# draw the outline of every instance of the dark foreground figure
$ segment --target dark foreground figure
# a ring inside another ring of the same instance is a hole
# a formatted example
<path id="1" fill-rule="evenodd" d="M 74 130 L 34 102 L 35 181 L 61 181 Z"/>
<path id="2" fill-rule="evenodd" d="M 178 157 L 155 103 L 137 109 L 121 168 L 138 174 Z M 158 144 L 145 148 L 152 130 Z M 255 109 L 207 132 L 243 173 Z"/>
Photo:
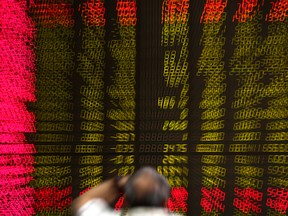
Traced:
<path id="1" fill-rule="evenodd" d="M 118 216 L 122 215 L 133 216 L 163 216 L 176 215 L 171 213 L 170 213 L 166 207 L 170 192 L 170 187 L 165 177 L 159 174 L 155 169 L 149 167 L 145 167 L 138 170 L 133 176 L 116 177 L 102 183 L 74 200 L 72 204 L 72 215 L 77 216 Z M 124 192 L 125 205 L 128 209 L 127 213 L 114 211 L 110 206 L 113 203 L 118 199 L 121 192 Z"/>

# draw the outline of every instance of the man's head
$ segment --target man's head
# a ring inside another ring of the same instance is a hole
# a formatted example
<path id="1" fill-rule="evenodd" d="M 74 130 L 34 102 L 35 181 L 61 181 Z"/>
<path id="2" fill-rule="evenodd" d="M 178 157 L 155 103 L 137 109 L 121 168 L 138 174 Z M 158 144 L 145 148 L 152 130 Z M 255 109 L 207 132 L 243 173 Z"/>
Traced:
<path id="1" fill-rule="evenodd" d="M 134 175 L 130 177 L 125 187 L 126 200 L 127 204 L 131 207 L 142 206 L 148 206 L 161 207 L 165 206 L 170 194 L 170 187 L 165 177 L 161 175 L 154 169 L 150 167 L 144 167 L 137 171 Z"/>

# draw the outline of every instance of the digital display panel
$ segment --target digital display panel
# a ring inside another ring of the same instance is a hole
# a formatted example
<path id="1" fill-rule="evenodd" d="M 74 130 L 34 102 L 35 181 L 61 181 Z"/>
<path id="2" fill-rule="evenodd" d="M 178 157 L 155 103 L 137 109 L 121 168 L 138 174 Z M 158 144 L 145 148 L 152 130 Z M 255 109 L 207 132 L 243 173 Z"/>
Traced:
<path id="1" fill-rule="evenodd" d="M 282 0 L 98 0 L 0 0 L 0 7 L 0 174 L 0 215 L 71 215 L 70 205 L 73 199 L 112 176 L 132 174 L 142 166 L 152 166 L 167 178 L 172 188 L 168 206 L 169 210 L 187 215 L 263 215 L 274 216 L 287 215 L 288 201 L 288 0 Z M 114 204 L 117 211 L 123 206 L 123 196 Z"/>

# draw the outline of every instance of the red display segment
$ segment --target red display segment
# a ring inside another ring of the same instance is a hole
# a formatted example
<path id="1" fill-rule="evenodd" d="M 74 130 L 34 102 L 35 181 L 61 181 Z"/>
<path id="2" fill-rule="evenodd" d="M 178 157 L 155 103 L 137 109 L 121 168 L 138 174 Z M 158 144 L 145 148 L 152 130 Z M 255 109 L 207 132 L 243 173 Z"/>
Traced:
<path id="1" fill-rule="evenodd" d="M 245 22 L 249 19 L 252 19 L 256 14 L 259 9 L 260 5 L 258 4 L 261 3 L 257 0 L 242 0 L 242 1 L 239 5 L 238 9 L 232 19 L 233 21 L 237 20 L 239 22 Z M 264 3 L 264 1 L 261 2 Z"/>
<path id="2" fill-rule="evenodd" d="M 43 4 L 41 3 L 35 3 L 31 2 L 31 10 L 37 17 L 37 24 L 42 25 L 40 26 L 51 28 L 56 27 L 59 25 L 61 25 L 65 27 L 71 27 L 74 25 L 74 21 L 73 16 L 74 12 L 73 5 L 70 3 L 61 3 L 55 4 L 53 0 L 49 3 L 48 4 L 49 0 L 48 2 Z"/>
<path id="3" fill-rule="evenodd" d="M 233 205 L 241 211 L 245 213 L 249 213 L 251 211 L 259 214 L 260 213 L 262 212 L 262 208 L 261 204 L 263 196 L 263 193 L 253 188 L 246 188 L 242 189 L 242 188 L 237 187 L 234 189 L 234 193 L 237 198 L 236 197 L 233 201 Z"/>
<path id="4" fill-rule="evenodd" d="M 48 187 L 37 189 L 35 195 L 35 210 L 38 211 L 42 211 L 54 209 L 62 210 L 69 206 L 70 205 L 73 199 L 70 197 L 63 199 L 68 196 L 72 193 L 72 186 L 70 186 L 62 190 L 60 190 L 56 187 Z"/>
<path id="5" fill-rule="evenodd" d="M 169 198 L 168 202 L 168 206 L 169 210 L 173 211 L 174 212 L 187 212 L 187 204 L 188 194 L 187 190 L 183 187 L 174 187 L 176 188 L 172 188 L 171 193 L 171 198 Z"/>
<path id="6" fill-rule="evenodd" d="M 28 144 L 24 133 L 35 132 L 35 116 L 29 112 L 26 106 L 26 102 L 33 102 L 36 100 L 35 93 L 35 55 L 33 49 L 36 29 L 32 20 L 27 14 L 27 1 L 23 0 L 6 0 L 1 2 L 0 11 L 0 21 L 1 25 L 0 38 L 0 69 L 1 73 L 0 80 L 0 173 L 0 183 L 1 187 L 0 194 L 0 211 L 1 215 L 32 215 L 36 213 L 33 208 L 34 202 L 34 189 L 29 186 L 33 178 L 31 174 L 34 170 L 34 158 L 28 154 L 35 153 L 35 149 L 33 144 Z"/>
<path id="7" fill-rule="evenodd" d="M 36 150 L 34 144 L 7 144 L 3 145 L 0 145 L 0 150 L 1 154 L 31 154 L 36 153 Z"/>
<path id="8" fill-rule="evenodd" d="M 104 6 L 104 2 L 100 0 L 90 0 L 86 2 L 79 6 L 79 10 L 83 11 L 82 12 L 82 16 L 84 21 L 87 26 L 105 26 L 106 20 L 104 16 L 106 10 Z"/>
<path id="9" fill-rule="evenodd" d="M 235 196 L 243 198 L 249 198 L 256 201 L 262 201 L 263 195 L 263 193 L 253 188 L 246 188 L 242 189 L 238 187 L 237 186 L 234 190 Z"/>
<path id="10" fill-rule="evenodd" d="M 286 0 L 278 0 L 274 2 L 271 2 L 272 6 L 271 10 L 270 10 L 269 14 L 266 15 L 266 20 L 270 22 L 277 21 L 285 21 L 285 20 L 288 16 L 288 1 Z"/>
<path id="11" fill-rule="evenodd" d="M 137 19 L 136 14 L 137 7 L 136 6 L 136 0 L 127 1 L 125 0 L 120 0 L 117 2 L 116 11 L 117 9 L 118 19 L 121 26 L 136 26 Z"/>
<path id="12" fill-rule="evenodd" d="M 218 188 L 211 188 L 209 189 L 205 187 L 203 187 L 201 188 L 202 198 L 200 204 L 202 208 L 203 208 L 205 212 L 210 212 L 215 211 L 220 212 L 224 212 L 225 208 L 225 206 L 223 203 L 223 202 L 225 199 L 226 193 Z"/>
<path id="13" fill-rule="evenodd" d="M 115 212 L 116 211 L 120 211 L 122 209 L 124 202 L 124 198 L 125 197 L 121 196 L 116 203 L 114 207 Z"/>
<path id="14" fill-rule="evenodd" d="M 30 165 L 31 165 L 35 164 L 34 157 L 30 155 L 1 155 L 0 158 L 0 166 L 19 166 L 23 164 Z"/>
<path id="15" fill-rule="evenodd" d="M 242 212 L 246 214 L 250 212 L 251 211 L 259 214 L 259 212 L 260 214 L 262 210 L 259 206 L 255 205 L 253 202 L 246 200 L 248 199 L 243 200 L 236 198 L 233 201 L 233 206 L 235 206 L 237 208 Z"/>
<path id="16" fill-rule="evenodd" d="M 202 23 L 215 23 L 219 22 L 221 18 L 225 8 L 226 8 L 228 0 L 207 0 L 203 10 L 202 15 L 200 21 Z"/>
<path id="17" fill-rule="evenodd" d="M 91 187 L 87 187 L 87 188 L 81 191 L 79 195 L 81 196 L 82 195 L 91 189 Z"/>
<path id="18" fill-rule="evenodd" d="M 183 23 L 183 24 L 187 22 L 187 17 L 189 5 L 189 0 L 166 0 L 168 1 L 163 1 L 162 8 L 162 25 L 163 23 L 170 24 L 179 23 Z"/>
<path id="19" fill-rule="evenodd" d="M 269 207 L 282 214 L 287 214 L 288 204 L 288 190 L 284 188 L 274 188 L 270 187 L 266 189 L 268 193 L 267 196 L 266 205 Z"/>

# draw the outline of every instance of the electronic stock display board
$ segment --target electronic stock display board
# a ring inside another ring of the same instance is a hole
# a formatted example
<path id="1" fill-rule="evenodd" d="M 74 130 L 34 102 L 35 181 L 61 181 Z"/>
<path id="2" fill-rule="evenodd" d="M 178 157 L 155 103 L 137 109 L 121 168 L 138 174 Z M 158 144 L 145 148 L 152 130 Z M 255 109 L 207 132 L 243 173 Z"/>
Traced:
<path id="1" fill-rule="evenodd" d="M 287 214 L 288 202 L 288 13 L 288 0 L 282 0 L 26 0 L 0 0 L 0 215 L 70 215 L 70 205 L 73 199 L 112 176 L 132 174 L 142 166 L 152 166 L 167 178 L 172 188 L 168 206 L 170 210 L 187 215 L 259 215 L 278 216 Z M 123 197 L 114 204 L 117 211 L 123 207 Z"/>

